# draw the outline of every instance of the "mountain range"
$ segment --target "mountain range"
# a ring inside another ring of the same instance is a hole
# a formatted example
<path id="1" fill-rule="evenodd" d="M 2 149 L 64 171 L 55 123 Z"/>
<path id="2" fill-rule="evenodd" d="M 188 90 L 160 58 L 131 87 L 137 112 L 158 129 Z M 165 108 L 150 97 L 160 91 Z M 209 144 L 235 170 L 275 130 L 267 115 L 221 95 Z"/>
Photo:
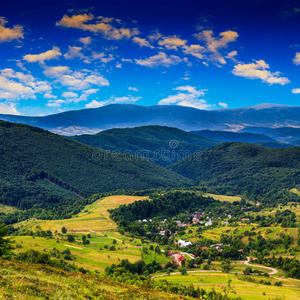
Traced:
<path id="1" fill-rule="evenodd" d="M 271 104 L 263 104 L 249 107 L 232 109 L 212 110 L 201 110 L 194 108 L 175 105 L 158 105 L 146 107 L 137 105 L 127 104 L 112 104 L 103 107 L 66 112 L 45 116 L 28 117 L 24 116 L 8 115 L 0 115 L 1 120 L 26 124 L 36 126 L 59 134 L 68 135 L 95 133 L 106 129 L 133 127 L 149 125 L 158 125 L 178 128 L 186 131 L 211 130 L 219 130 L 236 131 L 241 130 L 246 127 L 265 127 L 269 128 L 288 127 L 300 127 L 300 107 L 296 107 Z"/>

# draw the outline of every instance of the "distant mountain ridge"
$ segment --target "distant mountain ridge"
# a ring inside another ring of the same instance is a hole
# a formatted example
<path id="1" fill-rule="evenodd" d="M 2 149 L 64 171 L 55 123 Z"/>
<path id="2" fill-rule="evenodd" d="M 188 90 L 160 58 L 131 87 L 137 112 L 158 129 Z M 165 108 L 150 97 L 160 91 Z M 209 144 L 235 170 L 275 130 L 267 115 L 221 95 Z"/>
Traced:
<path id="1" fill-rule="evenodd" d="M 29 117 L 10 115 L 0 115 L 0 119 L 5 121 L 16 122 L 39 127 L 57 133 L 65 135 L 70 135 L 90 133 L 96 133 L 100 131 L 115 128 L 135 127 L 149 125 L 156 125 L 174 127 L 187 131 L 206 130 L 219 130 L 236 131 L 241 130 L 246 127 L 265 127 L 269 128 L 288 127 L 300 127 L 300 107 L 294 107 L 270 104 L 266 104 L 250 107 L 232 109 L 212 110 L 201 110 L 194 108 L 175 105 L 158 105 L 146 107 L 137 105 L 127 104 L 112 104 L 98 108 L 71 111 L 40 117 Z"/>

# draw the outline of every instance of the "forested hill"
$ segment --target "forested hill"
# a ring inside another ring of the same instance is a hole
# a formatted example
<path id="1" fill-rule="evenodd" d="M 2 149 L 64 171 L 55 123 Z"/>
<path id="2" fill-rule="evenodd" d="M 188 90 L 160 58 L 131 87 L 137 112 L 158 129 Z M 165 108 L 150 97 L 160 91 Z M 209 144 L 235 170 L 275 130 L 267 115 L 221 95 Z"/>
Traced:
<path id="1" fill-rule="evenodd" d="M 72 189 L 84 197 L 100 192 L 112 191 L 119 189 L 130 189 L 134 190 L 147 188 L 185 186 L 190 184 L 189 180 L 179 175 L 143 159 L 123 154 L 114 154 L 87 146 L 38 128 L 24 125 L 0 121 L 0 201 L 5 204 L 17 206 L 23 209 L 38 204 L 38 207 L 49 209 L 63 201 L 63 197 L 58 197 L 45 191 L 34 181 L 39 178 L 48 178 L 62 186 Z"/>
<path id="2" fill-rule="evenodd" d="M 235 143 L 232 142 L 219 145 L 199 153 L 195 154 L 189 158 L 178 162 L 167 168 L 193 180 L 198 184 L 210 186 L 233 187 L 241 191 L 245 191 L 254 195 L 261 195 L 269 193 L 272 198 L 271 191 L 294 188 L 300 185 L 300 147 L 277 149 L 267 148 L 262 146 L 243 143 Z"/>
<path id="3" fill-rule="evenodd" d="M 184 158 L 196 152 L 202 151 L 208 148 L 219 144 L 220 142 L 211 140 L 204 137 L 175 128 L 163 126 L 142 126 L 142 127 L 119 129 L 112 129 L 100 132 L 94 135 L 80 135 L 69 137 L 72 139 L 88 145 L 112 151 L 124 153 L 130 153 L 148 158 L 152 161 L 164 166 L 168 165 Z"/>
<path id="4" fill-rule="evenodd" d="M 220 131 L 204 130 L 202 131 L 192 131 L 192 133 L 196 134 L 203 137 L 207 138 L 224 142 L 236 142 L 257 143 L 268 142 L 272 143 L 277 141 L 273 139 L 268 136 L 267 136 L 260 134 L 255 134 L 246 132 L 244 133 L 240 133 L 225 131 Z"/>

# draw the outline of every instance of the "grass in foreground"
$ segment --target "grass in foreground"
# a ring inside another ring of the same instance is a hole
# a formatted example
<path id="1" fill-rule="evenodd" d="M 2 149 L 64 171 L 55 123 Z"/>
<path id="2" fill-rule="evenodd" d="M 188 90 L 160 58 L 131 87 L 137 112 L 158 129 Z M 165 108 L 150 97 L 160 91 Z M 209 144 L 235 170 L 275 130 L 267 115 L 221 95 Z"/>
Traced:
<path id="1" fill-rule="evenodd" d="M 134 286 L 117 283 L 113 281 L 102 279 L 95 276 L 86 275 L 79 273 L 72 273 L 52 268 L 48 266 L 36 264 L 30 264 L 14 261 L 9 261 L 0 259 L 0 273 L 1 277 L 0 284 L 0 299 L 28 299 L 32 300 L 57 299 L 105 299 L 109 300 L 130 299 L 147 299 L 151 300 L 158 299 L 192 299 L 184 296 L 178 296 Z"/>

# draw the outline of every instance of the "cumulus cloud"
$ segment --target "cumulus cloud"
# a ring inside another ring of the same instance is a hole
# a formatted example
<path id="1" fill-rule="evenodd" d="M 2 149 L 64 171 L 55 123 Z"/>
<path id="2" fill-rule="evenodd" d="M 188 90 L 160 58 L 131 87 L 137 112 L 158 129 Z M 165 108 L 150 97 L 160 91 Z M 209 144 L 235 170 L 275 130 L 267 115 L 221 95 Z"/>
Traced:
<path id="1" fill-rule="evenodd" d="M 89 37 L 81 38 L 80 37 L 79 41 L 86 46 L 90 44 L 91 44 L 92 39 L 90 38 L 92 37 L 87 36 Z"/>
<path id="2" fill-rule="evenodd" d="M 71 92 L 72 91 L 64 92 L 62 93 L 62 97 L 66 99 L 49 100 L 47 104 L 46 105 L 50 107 L 60 107 L 64 104 L 69 104 L 74 102 L 77 103 L 83 101 L 87 101 L 90 95 L 92 95 L 98 92 L 100 90 L 98 89 L 90 89 L 83 91 L 79 96 L 79 93 Z"/>
<path id="3" fill-rule="evenodd" d="M 151 41 L 155 41 L 159 40 L 162 36 L 160 32 L 158 30 L 154 30 L 156 31 L 153 31 L 153 33 L 149 35 L 148 36 L 147 38 Z"/>
<path id="4" fill-rule="evenodd" d="M 279 72 L 273 72 L 273 73 L 268 70 L 271 67 L 263 60 L 259 60 L 249 64 L 240 63 L 235 66 L 232 72 L 234 75 L 244 77 L 250 79 L 260 79 L 264 82 L 266 82 L 270 84 L 279 84 L 284 85 L 290 82 L 290 80 L 286 77 L 280 77 L 281 73 Z"/>
<path id="5" fill-rule="evenodd" d="M 205 50 L 205 48 L 199 45 L 193 44 L 189 46 L 185 46 L 183 52 L 187 54 L 189 54 L 199 59 L 203 59 L 203 53 Z"/>
<path id="6" fill-rule="evenodd" d="M 153 49 L 154 47 L 145 39 L 137 37 L 134 37 L 132 40 L 133 42 L 137 44 L 141 47 L 148 47 Z"/>
<path id="7" fill-rule="evenodd" d="M 33 76 L 29 74 L 25 74 L 21 72 L 16 72 L 12 69 L 6 69 L 0 70 L 0 99 L 8 99 L 12 100 L 27 99 L 31 98 L 32 99 L 36 99 L 36 94 L 43 93 L 49 93 L 52 89 L 48 82 L 36 80 Z"/>
<path id="8" fill-rule="evenodd" d="M 300 63 L 300 52 L 297 52 L 294 59 L 293 58 L 293 62 L 295 65 L 299 65 Z"/>
<path id="9" fill-rule="evenodd" d="M 72 99 L 74 98 L 77 98 L 78 96 L 78 94 L 73 92 L 65 92 L 61 95 L 65 98 Z"/>
<path id="10" fill-rule="evenodd" d="M 14 103 L 0 103 L 0 114 L 5 114 L 16 115 L 20 115 L 20 114 L 16 108 L 16 104 Z"/>
<path id="11" fill-rule="evenodd" d="M 180 57 L 173 55 L 168 56 L 163 52 L 159 52 L 159 54 L 150 57 L 145 59 L 135 59 L 136 64 L 137 64 L 148 67 L 155 67 L 160 66 L 169 67 L 172 65 L 176 65 L 183 61 L 182 60 Z"/>
<path id="12" fill-rule="evenodd" d="M 97 74 L 88 74 L 81 72 L 73 72 L 73 73 L 61 76 L 57 80 L 62 85 L 74 90 L 83 90 L 88 89 L 92 86 L 102 87 L 103 86 L 109 86 L 109 84 L 108 80 L 104 78 L 104 77 Z"/>
<path id="13" fill-rule="evenodd" d="M 7 20 L 3 17 L 0 17 L 0 43 L 5 42 L 9 42 L 16 39 L 23 38 L 24 38 L 23 31 L 23 27 L 19 25 L 14 25 L 13 28 L 9 28 L 4 26 L 7 24 Z"/>
<path id="14" fill-rule="evenodd" d="M 137 92 L 139 90 L 135 87 L 129 87 L 128 90 L 136 91 Z"/>
<path id="15" fill-rule="evenodd" d="M 292 89 L 292 93 L 296 94 L 300 94 L 300 88 L 294 88 L 296 89 Z"/>
<path id="16" fill-rule="evenodd" d="M 161 46 L 163 46 L 169 50 L 173 49 L 174 50 L 178 50 L 178 47 L 182 47 L 185 46 L 187 41 L 181 39 L 175 35 L 175 36 L 164 37 L 160 40 L 159 40 L 158 44 Z"/>
<path id="17" fill-rule="evenodd" d="M 24 56 L 23 59 L 27 61 L 28 62 L 35 62 L 44 63 L 44 61 L 48 60 L 57 59 L 62 55 L 59 48 L 57 47 L 53 47 L 53 49 L 39 54 L 29 54 Z"/>
<path id="18" fill-rule="evenodd" d="M 68 52 L 64 54 L 64 58 L 67 59 L 75 59 L 73 58 L 87 59 L 81 51 L 82 49 L 82 47 L 70 46 L 69 47 Z"/>
<path id="19" fill-rule="evenodd" d="M 119 97 L 117 97 L 113 96 L 107 100 L 102 101 L 98 101 L 94 100 L 91 102 L 85 105 L 86 108 L 95 108 L 104 106 L 109 104 L 124 103 L 133 103 L 138 101 L 143 98 L 139 97 L 134 97 L 130 95 L 127 96 Z"/>
<path id="20" fill-rule="evenodd" d="M 98 60 L 105 64 L 115 59 L 113 55 L 111 54 L 107 55 L 107 54 L 103 52 L 99 53 L 97 52 L 93 52 L 92 55 L 92 59 L 94 60 Z"/>
<path id="21" fill-rule="evenodd" d="M 206 51 L 210 53 L 211 53 L 210 57 L 210 60 L 215 61 L 221 64 L 226 64 L 226 61 L 220 51 L 224 48 L 227 48 L 228 44 L 235 41 L 238 37 L 239 36 L 237 32 L 229 30 L 229 31 L 222 32 L 219 34 L 219 38 L 213 36 L 213 31 L 211 30 L 206 30 L 194 35 L 198 40 L 203 41 L 206 45 Z"/>
<path id="22" fill-rule="evenodd" d="M 190 86 L 181 86 L 174 89 L 175 90 L 180 92 L 175 95 L 171 95 L 166 98 L 161 100 L 158 104 L 161 105 L 169 105 L 174 104 L 178 105 L 191 107 L 199 109 L 206 109 L 212 106 L 208 104 L 205 99 L 201 99 L 205 94 L 205 90 L 198 90 L 194 87 Z"/>
<path id="23" fill-rule="evenodd" d="M 64 15 L 60 21 L 55 24 L 59 26 L 67 28 L 72 28 L 91 32 L 95 34 L 101 34 L 105 38 L 109 40 L 119 40 L 124 38 L 128 39 L 139 34 L 138 29 L 134 28 L 128 28 L 122 27 L 118 28 L 112 24 L 113 22 L 120 26 L 123 26 L 120 20 L 111 18 L 107 18 L 100 16 L 101 17 L 96 17 L 92 14 L 83 13 L 85 14 L 71 15 L 73 16 Z"/>
<path id="24" fill-rule="evenodd" d="M 228 109 L 228 104 L 227 104 L 223 102 L 219 102 L 218 104 L 222 107 L 226 109 L 227 107 Z"/>
<path id="25" fill-rule="evenodd" d="M 43 72 L 46 76 L 52 78 L 56 78 L 69 73 L 71 72 L 69 68 L 70 67 L 64 66 L 57 66 L 53 67 L 46 67 L 44 71 Z"/>

